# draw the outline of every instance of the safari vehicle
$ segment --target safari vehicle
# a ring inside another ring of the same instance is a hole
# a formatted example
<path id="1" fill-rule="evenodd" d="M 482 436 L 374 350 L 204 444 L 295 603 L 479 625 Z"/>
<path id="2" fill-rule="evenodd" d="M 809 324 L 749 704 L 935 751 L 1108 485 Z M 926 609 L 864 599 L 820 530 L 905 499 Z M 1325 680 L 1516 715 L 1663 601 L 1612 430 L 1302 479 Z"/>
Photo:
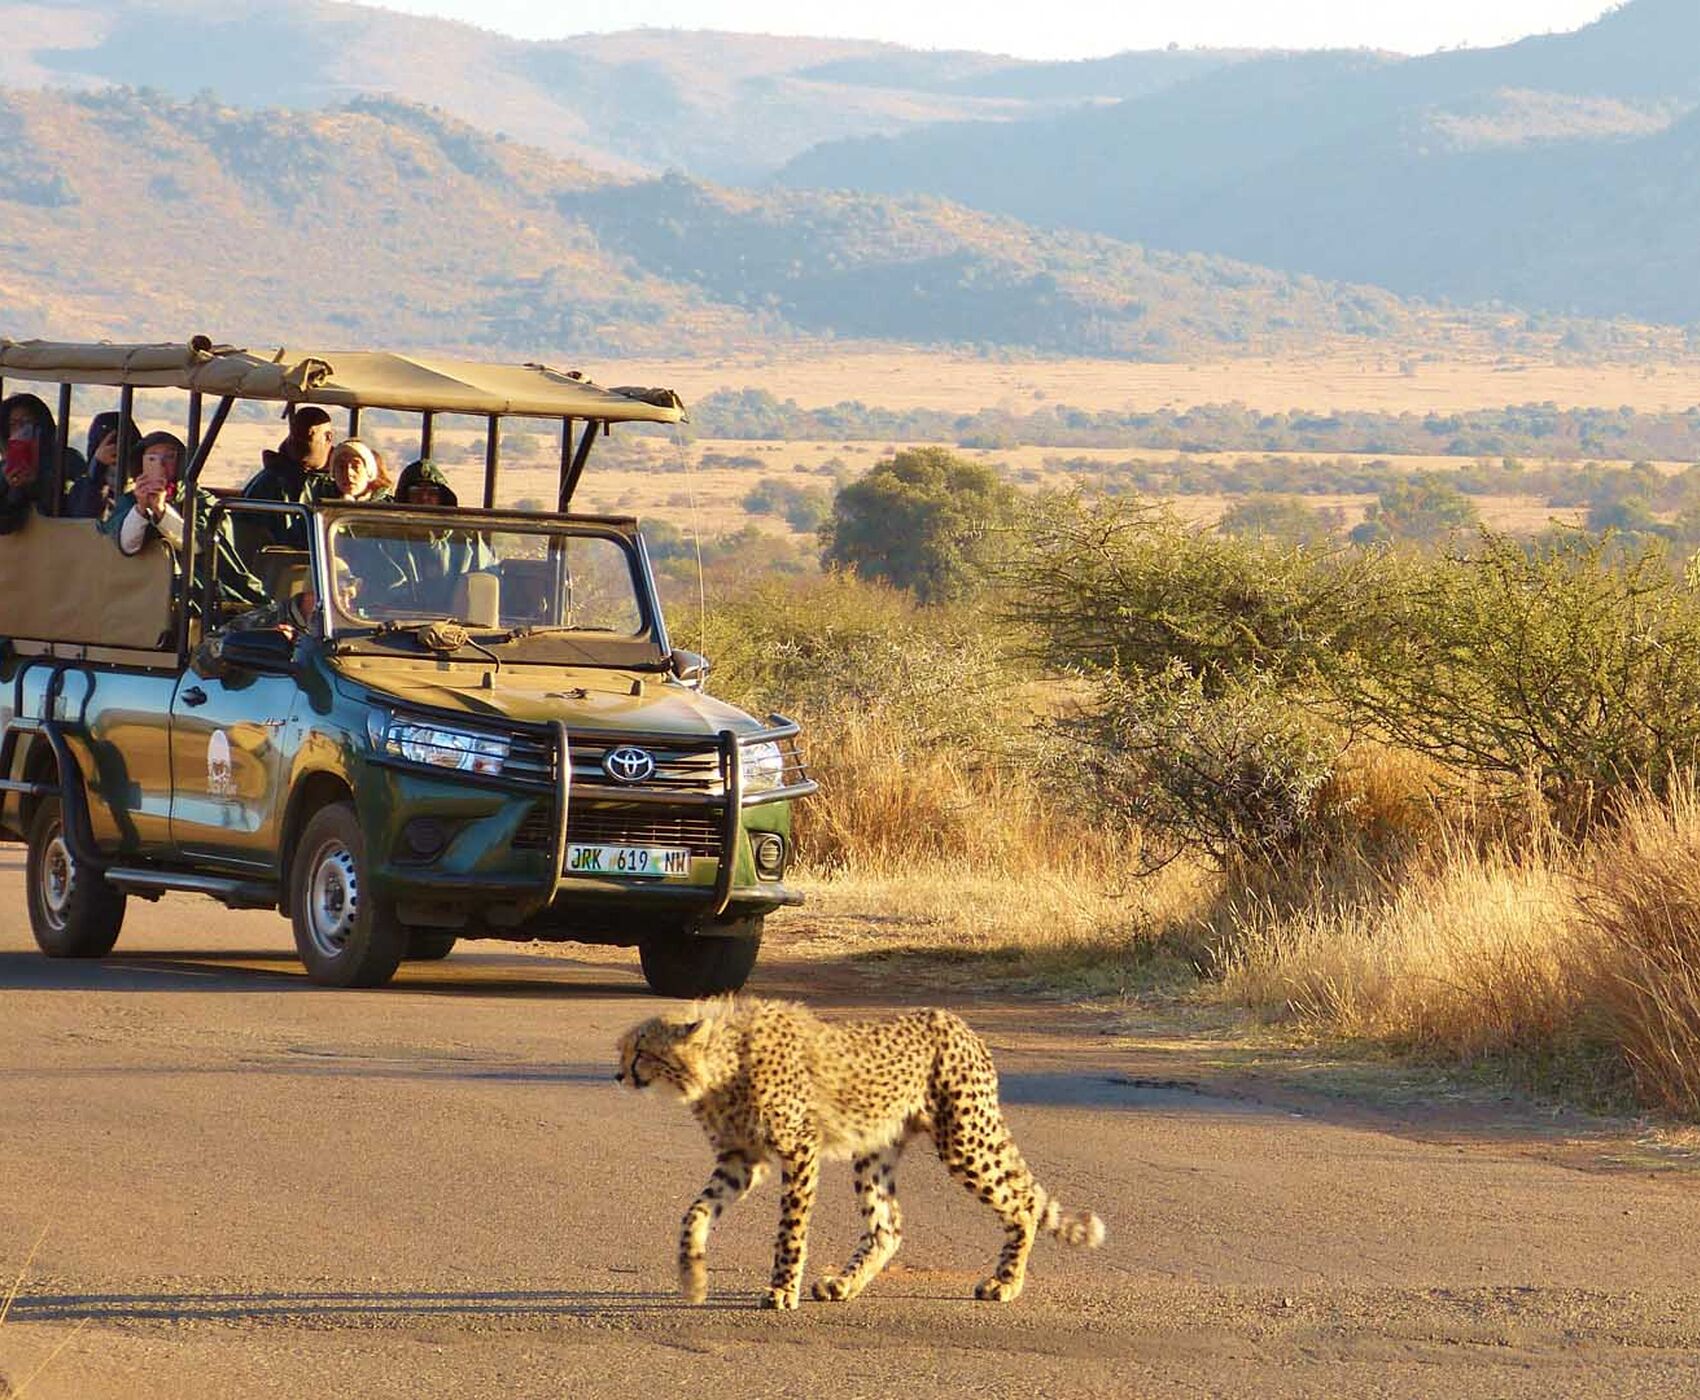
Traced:
<path id="1" fill-rule="evenodd" d="M 125 436 L 138 388 L 188 393 L 188 488 L 194 488 L 235 402 L 252 400 L 346 408 L 352 432 L 367 408 L 420 413 L 420 457 L 431 457 L 436 414 L 474 414 L 487 421 L 483 508 L 326 501 L 310 507 L 219 496 L 196 540 L 194 512 L 186 510 L 185 569 L 161 540 L 128 558 L 90 521 L 35 516 L 0 545 L 0 833 L 27 842 L 28 909 L 37 943 L 51 957 L 101 957 L 115 946 L 129 899 L 187 890 L 238 908 L 274 908 L 292 920 L 297 951 L 313 981 L 338 986 L 382 985 L 405 958 L 440 959 L 463 937 L 637 945 L 648 984 L 663 995 L 692 996 L 738 989 L 755 963 L 765 914 L 800 899 L 788 886 L 791 802 L 813 791 L 789 720 L 758 720 L 703 693 L 704 659 L 671 647 L 637 522 L 569 512 L 594 441 L 616 422 L 678 422 L 683 408 L 670 390 L 602 389 L 570 373 L 363 352 L 260 355 L 196 340 L 187 345 L 81 345 L 0 341 L 0 379 L 57 382 L 62 439 L 77 384 L 117 388 Z M 297 542 L 265 545 L 248 561 L 278 604 L 310 594 L 318 604 L 299 635 L 229 617 L 214 542 L 220 517 Z M 502 419 L 549 418 L 560 423 L 559 509 L 545 514 L 496 509 Z M 444 593 L 429 600 L 385 584 L 384 572 L 417 548 L 459 551 Z M 203 400 L 217 405 L 202 431 Z"/>

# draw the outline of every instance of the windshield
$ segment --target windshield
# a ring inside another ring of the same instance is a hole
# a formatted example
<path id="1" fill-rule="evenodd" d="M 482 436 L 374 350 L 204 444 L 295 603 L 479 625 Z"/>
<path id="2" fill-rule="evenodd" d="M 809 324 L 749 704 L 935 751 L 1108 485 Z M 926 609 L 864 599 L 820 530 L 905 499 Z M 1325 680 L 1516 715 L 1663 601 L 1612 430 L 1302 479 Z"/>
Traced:
<path id="1" fill-rule="evenodd" d="M 499 528 L 479 527 L 463 519 L 424 520 L 377 513 L 333 521 L 329 535 L 339 634 L 366 627 L 393 630 L 451 618 L 473 630 L 523 636 L 543 631 L 611 634 L 625 639 L 647 636 L 649 630 L 634 552 L 618 535 L 576 532 L 541 522 L 534 530 L 505 521 Z"/>

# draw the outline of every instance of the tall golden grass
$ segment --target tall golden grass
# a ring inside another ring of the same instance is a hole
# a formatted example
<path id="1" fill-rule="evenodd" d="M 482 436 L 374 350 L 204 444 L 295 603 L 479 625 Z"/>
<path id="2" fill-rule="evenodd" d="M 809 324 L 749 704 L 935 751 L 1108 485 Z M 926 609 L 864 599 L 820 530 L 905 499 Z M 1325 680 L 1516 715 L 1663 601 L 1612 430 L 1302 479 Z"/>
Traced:
<path id="1" fill-rule="evenodd" d="M 1437 769 L 1411 754 L 1373 748 L 1354 753 L 1322 795 L 1321 816 L 1341 834 L 1331 853 L 1296 869 L 1216 871 L 1183 859 L 1153 875 L 1137 869 L 1137 833 L 1108 829 L 1067 804 L 1017 763 L 979 760 L 963 748 L 913 742 L 880 714 L 840 713 L 812 727 L 811 757 L 823 792 L 799 811 L 799 837 L 823 916 L 862 914 L 877 931 L 864 937 L 949 952 L 1025 953 L 1011 965 L 1026 975 L 1054 968 L 1074 986 L 1125 987 L 1130 963 L 1167 951 L 1200 967 L 1199 995 L 1244 1008 L 1263 1020 L 1429 1059 L 1466 1064 L 1492 1060 L 1547 1088 L 1599 1101 L 1628 1092 L 1642 1106 L 1700 1119 L 1700 794 L 1693 780 L 1676 784 L 1667 797 L 1637 796 L 1583 844 L 1565 843 L 1537 821 L 1444 789 Z"/>
<path id="2" fill-rule="evenodd" d="M 1588 853 L 1579 904 L 1588 933 L 1589 1009 L 1605 1038 L 1623 1058 L 1641 1102 L 1689 1118 L 1700 1117 L 1700 796 L 1692 776 L 1676 785 L 1663 801 L 1644 796 L 1631 803 L 1614 829 Z"/>

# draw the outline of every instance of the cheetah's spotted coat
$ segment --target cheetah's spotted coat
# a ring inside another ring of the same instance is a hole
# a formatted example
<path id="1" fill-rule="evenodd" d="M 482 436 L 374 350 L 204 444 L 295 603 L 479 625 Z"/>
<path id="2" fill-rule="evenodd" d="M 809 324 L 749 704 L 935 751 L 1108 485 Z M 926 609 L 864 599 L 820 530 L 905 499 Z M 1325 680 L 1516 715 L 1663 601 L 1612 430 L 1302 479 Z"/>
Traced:
<path id="1" fill-rule="evenodd" d="M 1007 1236 L 994 1274 L 976 1287 L 976 1298 L 1006 1302 L 1019 1296 L 1034 1235 L 1041 1229 L 1069 1244 L 1099 1246 L 1104 1224 L 1092 1212 L 1066 1212 L 1036 1183 L 1009 1134 L 999 1103 L 997 1075 L 986 1045 L 956 1015 L 940 1010 L 917 1011 L 888 1020 L 828 1024 L 794 1003 L 742 1000 L 651 1019 L 627 1032 L 620 1042 L 619 1081 L 636 1089 L 665 1085 L 685 1099 L 711 1139 L 718 1162 L 709 1182 L 684 1216 L 679 1255 L 681 1290 L 692 1303 L 706 1298 L 706 1246 L 713 1220 L 757 1185 L 775 1160 L 784 1174 L 781 1216 L 773 1274 L 763 1305 L 787 1310 L 799 1304 L 807 1228 L 822 1157 L 851 1157 L 865 1233 L 844 1269 L 815 1283 L 815 1298 L 840 1302 L 857 1296 L 895 1255 L 903 1238 L 894 1174 L 903 1147 L 914 1134 L 929 1133 L 948 1171 L 1001 1216 Z"/>

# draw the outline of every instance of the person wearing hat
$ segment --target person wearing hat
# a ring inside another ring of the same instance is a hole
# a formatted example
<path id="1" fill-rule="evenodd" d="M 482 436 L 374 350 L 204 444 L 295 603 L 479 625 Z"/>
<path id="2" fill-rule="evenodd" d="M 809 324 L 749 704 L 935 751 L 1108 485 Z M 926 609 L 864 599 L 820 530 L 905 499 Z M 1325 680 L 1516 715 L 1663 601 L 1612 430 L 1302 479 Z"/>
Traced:
<path id="1" fill-rule="evenodd" d="M 32 510 L 55 514 L 55 476 L 52 465 L 58 442 L 55 422 L 45 402 L 33 394 L 21 393 L 0 401 L 0 519 L 0 534 L 10 533 L 22 527 Z M 84 472 L 85 461 L 75 449 L 67 446 L 63 456 L 63 481 L 69 489 Z"/>
<path id="2" fill-rule="evenodd" d="M 351 437 L 336 446 L 330 456 L 329 469 L 332 485 L 326 496 L 374 504 L 393 500 L 392 485 L 382 456 L 377 450 L 360 439 Z"/>
<path id="3" fill-rule="evenodd" d="M 114 468 L 117 462 L 123 415 L 117 411 L 105 411 L 95 415 L 90 424 L 87 441 L 87 469 L 69 492 L 65 510 L 66 516 L 104 520 L 113 508 L 115 496 Z M 139 434 L 132 419 L 127 437 L 131 443 L 138 442 Z"/>
<path id="4" fill-rule="evenodd" d="M 144 436 L 132 451 L 133 486 L 120 497 L 100 529 L 114 539 L 122 553 L 135 556 L 154 538 L 163 539 L 172 548 L 179 578 L 182 573 L 182 554 L 186 539 L 185 511 L 186 493 L 180 476 L 188 457 L 185 445 L 173 433 L 158 431 Z M 214 549 L 221 602 L 243 608 L 255 608 L 268 601 L 264 589 L 248 570 L 234 544 L 228 514 L 220 517 Z M 198 486 L 193 493 L 198 557 L 208 529 L 214 499 Z M 201 613 L 202 579 L 196 576 L 190 588 L 189 605 L 193 616 Z"/>
<path id="5" fill-rule="evenodd" d="M 331 493 L 334 485 L 327 470 L 334 434 L 329 413 L 321 407 L 288 405 L 284 411 L 289 430 L 277 449 L 263 452 L 261 469 L 245 484 L 242 494 L 247 499 L 309 505 Z M 244 530 L 254 538 L 243 540 L 244 551 L 254 558 L 259 547 L 270 543 L 304 549 L 307 545 L 305 523 L 299 520 L 262 521 Z"/>

